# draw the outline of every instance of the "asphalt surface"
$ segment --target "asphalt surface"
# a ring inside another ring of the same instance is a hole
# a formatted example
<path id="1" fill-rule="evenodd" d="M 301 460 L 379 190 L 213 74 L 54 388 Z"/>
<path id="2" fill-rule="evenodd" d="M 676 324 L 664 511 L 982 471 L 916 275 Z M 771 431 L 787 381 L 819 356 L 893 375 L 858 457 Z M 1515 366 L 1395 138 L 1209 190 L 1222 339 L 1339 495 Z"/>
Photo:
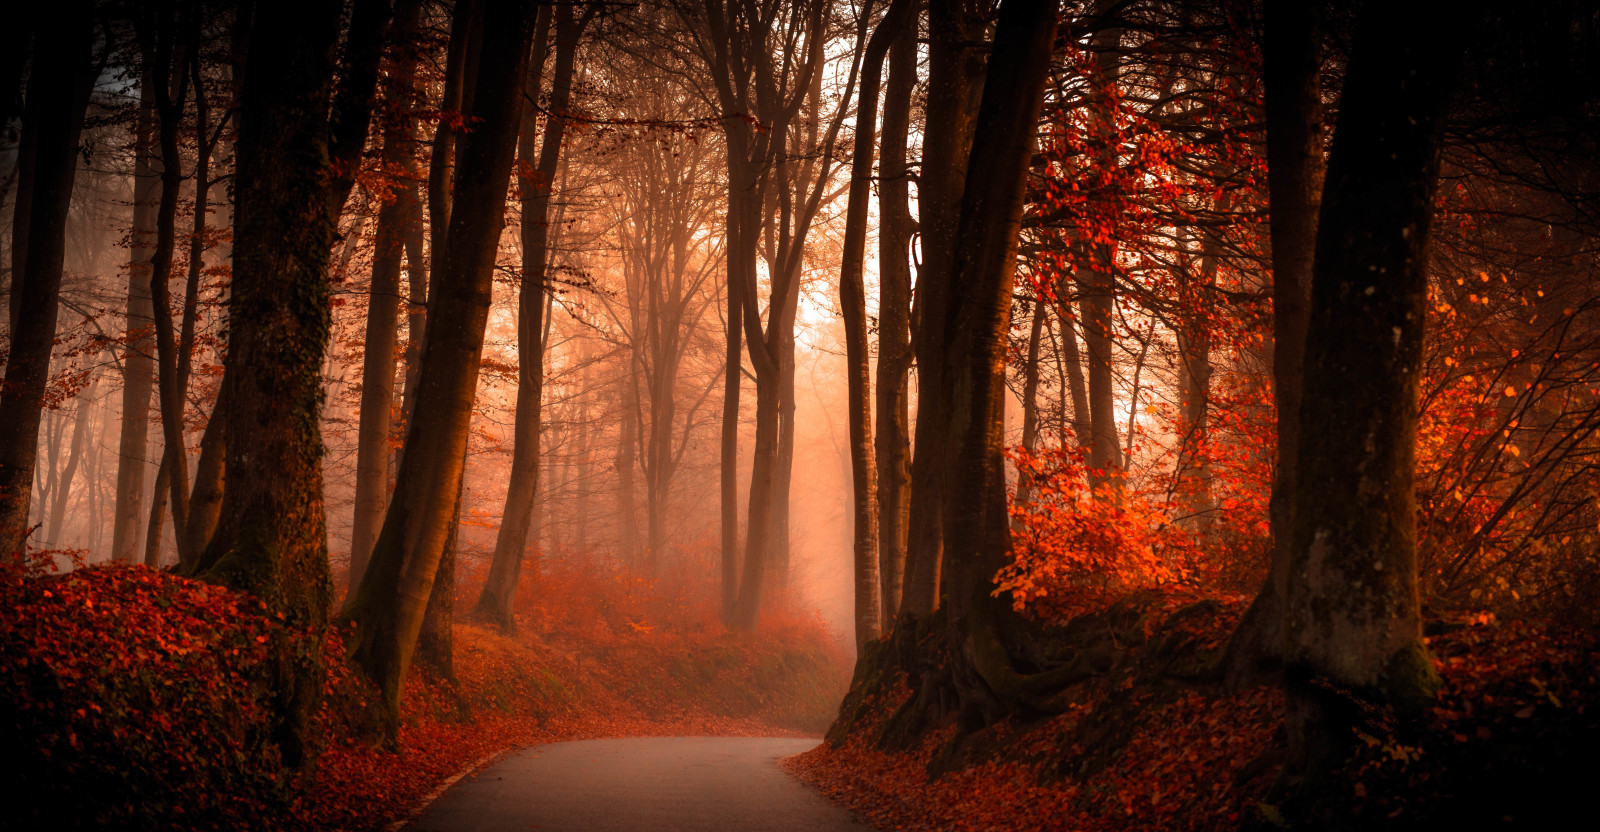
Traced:
<path id="1" fill-rule="evenodd" d="M 589 740 L 540 745 L 517 752 L 454 785 L 407 828 L 411 832 L 633 832 L 868 832 L 872 829 L 778 767 L 777 759 L 815 748 L 816 739 L 690 737 Z"/>

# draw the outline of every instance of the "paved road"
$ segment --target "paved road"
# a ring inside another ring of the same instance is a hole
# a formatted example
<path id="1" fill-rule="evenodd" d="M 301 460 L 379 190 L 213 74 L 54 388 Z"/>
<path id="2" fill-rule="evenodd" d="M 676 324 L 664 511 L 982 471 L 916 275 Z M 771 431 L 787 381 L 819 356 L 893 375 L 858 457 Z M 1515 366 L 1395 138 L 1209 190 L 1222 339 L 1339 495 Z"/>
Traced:
<path id="1" fill-rule="evenodd" d="M 764 738 L 714 738 L 696 737 L 589 740 L 548 744 L 517 752 L 453 786 L 407 829 L 413 832 L 632 832 L 867 832 L 872 830 L 778 767 L 776 759 L 814 748 L 816 740 Z"/>

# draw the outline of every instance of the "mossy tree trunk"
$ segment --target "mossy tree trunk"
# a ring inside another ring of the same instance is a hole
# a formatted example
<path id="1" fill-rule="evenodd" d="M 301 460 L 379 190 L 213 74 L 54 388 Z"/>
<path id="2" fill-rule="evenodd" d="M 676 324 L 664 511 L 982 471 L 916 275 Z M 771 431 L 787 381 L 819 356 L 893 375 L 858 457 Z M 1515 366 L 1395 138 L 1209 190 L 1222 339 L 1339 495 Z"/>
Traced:
<path id="1" fill-rule="evenodd" d="M 1329 160 L 1318 230 L 1306 350 L 1287 588 L 1285 666 L 1290 754 L 1283 784 L 1299 779 L 1307 794 L 1350 747 L 1358 700 L 1406 711 L 1426 705 L 1439 683 L 1422 639 L 1417 577 L 1414 478 L 1418 396 L 1427 294 L 1427 249 L 1447 106 L 1463 52 L 1467 15 L 1434 0 L 1369 5 L 1359 20 Z"/>
<path id="2" fill-rule="evenodd" d="M 360 0 L 354 6 L 339 63 L 340 6 L 310 1 L 264 4 L 256 11 L 239 106 L 233 284 L 229 303 L 230 339 L 224 379 L 230 474 L 218 526 L 198 566 L 204 579 L 256 594 L 286 625 L 271 646 L 275 715 L 274 737 L 287 768 L 304 768 L 316 755 L 315 739 L 306 734 L 323 686 L 322 642 L 331 596 L 322 487 L 322 365 L 330 327 L 329 256 L 337 235 L 336 220 L 353 181 L 365 140 L 389 9 L 383 0 Z"/>

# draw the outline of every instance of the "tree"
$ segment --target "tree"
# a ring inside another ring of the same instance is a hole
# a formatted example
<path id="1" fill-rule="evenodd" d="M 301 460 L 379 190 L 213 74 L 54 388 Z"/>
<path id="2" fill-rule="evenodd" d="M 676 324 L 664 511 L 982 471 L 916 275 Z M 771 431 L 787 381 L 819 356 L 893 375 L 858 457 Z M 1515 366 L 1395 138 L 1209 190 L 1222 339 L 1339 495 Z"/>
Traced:
<path id="1" fill-rule="evenodd" d="M 1465 47 L 1466 16 L 1433 1 L 1366 6 L 1358 23 L 1328 164 L 1317 234 L 1305 357 L 1287 585 L 1285 666 L 1290 753 L 1284 782 L 1299 780 L 1308 793 L 1351 746 L 1359 700 L 1414 711 L 1430 702 L 1439 682 L 1422 639 L 1417 569 L 1414 473 L 1418 386 L 1426 315 L 1428 244 L 1446 111 Z M 1438 36 L 1419 39 L 1410 34 L 1426 23 Z"/>
<path id="2" fill-rule="evenodd" d="M 1274 312 L 1273 345 L 1277 446 L 1277 469 L 1271 505 L 1273 548 L 1269 575 L 1230 641 L 1225 664 L 1231 686 L 1242 686 L 1263 664 L 1270 666 L 1281 660 L 1283 645 L 1283 601 L 1291 539 L 1293 486 L 1298 468 L 1299 412 L 1304 361 L 1306 320 L 1317 233 L 1317 216 L 1321 197 L 1323 149 L 1319 50 L 1313 5 L 1289 0 L 1270 0 L 1264 5 L 1263 73 L 1269 182 Z"/>
<path id="3" fill-rule="evenodd" d="M 322 490 L 320 417 L 323 389 L 321 371 L 330 326 L 329 261 L 339 213 L 352 185 L 367 132 L 389 7 L 381 0 L 357 0 L 340 62 L 336 61 L 341 15 L 339 6 L 317 2 L 265 4 L 255 12 L 239 107 L 233 292 L 229 300 L 230 341 L 222 394 L 226 399 L 229 477 L 219 524 L 197 567 L 205 579 L 255 594 L 288 625 L 272 644 L 275 739 L 289 768 L 305 767 L 315 756 L 315 743 L 306 733 L 324 683 L 321 649 L 331 596 Z M 344 79 L 335 96 L 332 78 Z"/>
<path id="4" fill-rule="evenodd" d="M 358 627 L 351 658 L 379 687 L 384 698 L 377 704 L 390 742 L 397 734 L 400 688 L 408 670 L 450 530 L 457 501 L 489 307 L 493 268 L 503 225 L 507 191 L 521 120 L 521 98 L 534 17 L 532 5 L 521 0 L 484 0 L 481 51 L 471 91 L 472 113 L 479 120 L 462 145 L 448 236 L 434 279 L 415 405 L 409 422 L 396 486 L 366 574 L 346 614 Z"/>
<path id="5" fill-rule="evenodd" d="M 1008 654 L 1006 619 L 1014 616 L 1007 593 L 993 593 L 993 578 L 1011 550 L 1003 452 L 1005 355 L 1025 186 L 1056 28 L 1058 5 L 1054 0 L 1009 0 L 1001 7 L 977 121 L 986 127 L 974 135 L 961 204 L 944 339 L 946 347 L 940 395 L 947 409 L 946 427 L 958 451 L 947 464 L 943 520 L 947 579 L 946 612 L 955 686 L 963 704 L 991 721 L 1019 707 L 1035 684 L 1048 681 L 1048 673 L 1025 677 Z"/>
<path id="6" fill-rule="evenodd" d="M 882 598 L 879 576 L 877 483 L 871 420 L 871 389 L 864 272 L 867 214 L 883 59 L 911 16 L 910 0 L 895 0 L 867 43 L 863 60 L 839 289 L 846 334 L 848 405 L 848 427 L 850 439 L 854 513 L 856 640 L 858 650 L 880 637 L 883 626 Z"/>
<path id="7" fill-rule="evenodd" d="M 929 0 L 929 72 L 919 196 L 922 263 L 918 275 L 912 339 L 917 365 L 917 417 L 910 480 L 909 532 L 901 609 L 923 616 L 940 607 L 943 554 L 944 461 L 951 450 L 945 407 L 940 401 L 945 350 L 943 321 L 947 320 L 957 254 L 954 245 L 987 57 L 981 45 L 987 4 L 954 0 Z"/>
<path id="8" fill-rule="evenodd" d="M 422 3 L 418 0 L 405 0 L 396 7 L 393 67 L 385 85 L 381 161 L 389 185 L 378 214 L 364 344 L 354 515 L 351 528 L 350 587 L 359 586 L 387 502 L 389 465 L 401 288 L 401 268 L 409 237 L 421 229 L 420 171 L 415 159 L 416 123 L 412 112 L 418 96 L 416 71 L 423 56 L 414 43 L 421 31 Z M 425 268 L 414 247 L 406 266 L 413 274 Z"/>
<path id="9" fill-rule="evenodd" d="M 92 59 L 95 15 L 89 2 L 62 3 L 43 13 L 27 88 L 23 145 L 18 157 L 30 181 L 27 190 L 20 188 L 13 236 L 13 306 L 20 311 L 15 319 L 0 398 L 0 552 L 22 552 L 31 533 L 28 522 L 38 451 L 38 436 L 55 335 L 66 242 L 66 224 L 77 166 L 77 147 L 90 92 L 99 70 Z"/>
<path id="10" fill-rule="evenodd" d="M 910 339 L 912 280 L 909 254 L 915 227 L 909 204 L 910 171 L 907 150 L 912 92 L 917 80 L 917 40 L 922 3 L 916 2 L 891 46 L 883 109 L 879 196 L 879 326 L 875 426 L 879 551 L 884 626 L 891 628 L 898 614 L 903 590 L 910 508 L 909 372 L 913 358 Z"/>
<path id="11" fill-rule="evenodd" d="M 509 631 L 513 627 L 512 604 L 535 513 L 539 477 L 545 342 L 544 336 L 550 241 L 550 205 L 569 106 L 577 40 L 587 19 L 577 20 L 568 6 L 555 10 L 555 55 L 550 103 L 542 143 L 535 155 L 537 113 L 531 106 L 522 113 L 519 183 L 522 208 L 521 228 L 523 265 L 517 305 L 518 379 L 512 468 L 489 574 L 474 611 Z M 538 100 L 551 13 L 542 9 L 528 81 L 530 100 Z"/>

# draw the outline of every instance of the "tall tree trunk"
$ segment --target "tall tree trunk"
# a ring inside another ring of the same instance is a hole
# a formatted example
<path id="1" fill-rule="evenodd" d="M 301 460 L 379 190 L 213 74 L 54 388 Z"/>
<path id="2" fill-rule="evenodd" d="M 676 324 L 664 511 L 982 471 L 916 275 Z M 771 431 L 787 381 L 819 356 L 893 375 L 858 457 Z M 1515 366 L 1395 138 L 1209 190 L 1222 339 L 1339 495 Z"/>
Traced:
<path id="1" fill-rule="evenodd" d="M 1029 682 L 1011 660 L 1004 631 L 1014 615 L 1009 594 L 995 595 L 993 577 L 1010 553 L 1010 528 L 1006 508 L 1004 456 L 1005 364 L 1019 227 L 1027 173 L 1057 21 L 1055 0 L 1009 0 L 1001 7 L 978 120 L 985 127 L 974 138 L 955 242 L 960 255 L 954 272 L 941 397 L 949 406 L 948 432 L 958 452 L 946 463 L 949 488 L 944 510 L 948 629 L 955 685 L 964 707 L 989 722 L 1016 710 L 1029 694 Z"/>
<path id="2" fill-rule="evenodd" d="M 1076 272 L 1080 293 L 1079 307 L 1088 362 L 1088 395 L 1090 435 L 1088 462 L 1090 484 L 1119 487 L 1123 479 L 1124 462 L 1118 435 L 1115 404 L 1114 352 L 1116 341 L 1112 328 L 1116 314 L 1116 267 L 1112 246 L 1102 243 L 1086 243 L 1085 248 L 1090 252 L 1088 264 Z M 1116 166 L 1115 126 L 1110 94 L 1105 91 L 1115 84 L 1117 73 L 1117 50 L 1122 32 L 1120 28 L 1106 27 L 1096 33 L 1091 43 L 1103 87 L 1089 95 L 1090 117 L 1103 136 L 1101 165 Z"/>
<path id="3" fill-rule="evenodd" d="M 351 658 L 382 690 L 381 712 L 389 740 L 396 738 L 400 688 L 408 670 L 446 540 L 465 453 L 489 307 L 494 264 L 503 225 L 507 186 L 515 153 L 533 17 L 532 5 L 514 0 L 484 0 L 481 69 L 474 80 L 475 128 L 463 141 L 455 200 L 441 268 L 435 272 L 416 405 L 410 421 L 395 490 L 367 571 L 348 613 L 358 627 Z"/>
<path id="4" fill-rule="evenodd" d="M 78 142 L 95 69 L 91 54 L 94 26 L 93 6 L 82 1 L 59 4 L 44 12 L 27 91 L 29 121 L 23 129 L 33 136 L 32 177 L 24 236 L 14 237 L 15 250 L 26 248 L 21 271 L 14 271 L 13 297 L 19 299 L 21 313 L 13 326 L 0 401 L 0 552 L 22 552 L 26 545 L 32 488 L 38 452 L 38 435 L 53 349 L 66 242 L 66 227 L 77 164 Z M 20 190 L 17 214 L 23 214 Z"/>
<path id="5" fill-rule="evenodd" d="M 152 68 L 146 68 L 141 77 L 139 105 L 135 132 L 134 197 L 127 297 L 126 346 L 123 353 L 121 418 L 111 554 L 116 561 L 131 562 L 139 559 L 147 463 L 150 400 L 154 377 L 153 306 L 150 295 L 151 266 L 160 178 L 152 163 L 155 146 L 156 120 L 156 94 Z"/>
<path id="6" fill-rule="evenodd" d="M 1070 397 L 1072 409 L 1071 427 L 1076 445 L 1086 456 L 1092 443 L 1092 431 L 1089 418 L 1089 405 L 1082 353 L 1073 305 L 1063 296 L 1058 305 L 1057 311 L 1061 324 L 1061 347 L 1066 389 Z"/>
<path id="7" fill-rule="evenodd" d="M 154 485 L 149 513 L 146 522 L 142 561 L 145 566 L 155 568 L 161 566 L 161 546 L 171 489 L 171 464 L 164 445 Z"/>
<path id="8" fill-rule="evenodd" d="M 182 182 L 179 137 L 186 103 L 188 78 L 178 41 L 181 24 L 175 3 L 157 4 L 147 16 L 139 19 L 142 57 L 154 67 L 150 80 L 156 92 L 157 133 L 161 164 L 161 193 L 156 216 L 156 239 L 149 278 L 157 352 L 157 385 L 164 447 L 155 503 L 170 502 L 175 531 L 186 527 L 189 493 L 188 466 L 184 433 L 184 393 L 179 380 L 180 347 L 172 320 L 170 283 L 177 240 L 177 213 Z M 145 564 L 158 565 L 162 518 L 153 513 L 146 543 Z M 179 549 L 180 563 L 195 558 Z M 179 546 L 187 541 L 182 534 L 174 534 Z M 192 337 L 192 320 L 188 327 Z"/>
<path id="9" fill-rule="evenodd" d="M 795 416 L 797 408 L 795 393 L 795 338 L 792 321 L 777 334 L 778 410 L 779 433 L 773 478 L 770 559 L 771 585 L 780 592 L 786 592 L 792 571 L 790 518 L 793 469 L 796 433 Z"/>
<path id="10" fill-rule="evenodd" d="M 1112 360 L 1115 340 L 1111 332 L 1115 308 L 1114 277 L 1109 271 L 1110 264 L 1103 262 L 1078 271 L 1080 294 L 1079 308 L 1083 311 L 1083 332 L 1087 356 L 1089 444 L 1088 466 L 1090 470 L 1090 482 L 1095 485 L 1119 482 L 1122 459 L 1115 410 L 1115 388 Z"/>
<path id="11" fill-rule="evenodd" d="M 877 481 L 872 433 L 872 409 L 869 341 L 864 276 L 866 236 L 882 66 L 887 51 L 911 18 L 912 3 L 908 0 L 894 0 L 867 44 L 863 62 L 840 276 L 840 302 L 845 330 L 847 393 L 847 416 L 851 456 L 854 531 L 855 639 L 858 652 L 882 636 L 883 622 L 882 592 L 879 581 Z"/>
<path id="12" fill-rule="evenodd" d="M 743 219 L 742 198 L 730 185 L 730 197 L 726 217 L 726 292 L 723 408 L 720 418 L 719 477 L 721 606 L 723 622 L 731 625 L 737 600 L 740 563 L 738 504 L 738 455 L 739 417 L 743 366 L 742 319 L 743 302 L 740 292 L 742 281 L 736 274 L 735 252 Z"/>
<path id="13" fill-rule="evenodd" d="M 521 116 L 518 161 L 521 171 L 518 182 L 521 205 L 522 281 L 519 287 L 517 314 L 518 384 L 514 422 L 512 467 L 489 573 L 473 613 L 509 632 L 514 628 L 513 602 L 530 535 L 538 535 L 534 520 L 539 488 L 545 341 L 549 247 L 549 206 L 565 122 L 558 114 L 567 109 L 575 43 L 562 43 L 559 30 L 550 115 L 541 148 L 536 153 L 537 111 L 526 107 Z M 552 16 L 549 8 L 540 7 L 526 87 L 529 100 L 538 100 Z M 564 6 L 558 13 L 571 29 L 571 10 Z M 568 31 L 567 40 L 575 40 L 576 33 Z"/>
<path id="14" fill-rule="evenodd" d="M 358 426 L 356 476 L 347 592 L 352 593 L 363 575 L 387 504 L 391 430 L 397 358 L 401 268 L 408 230 L 421 224 L 421 206 L 417 183 L 420 173 L 415 162 L 416 128 L 411 112 L 417 100 L 416 75 L 420 54 L 411 44 L 420 33 L 422 4 L 419 0 L 408 0 L 397 7 L 395 41 L 402 45 L 384 93 L 388 111 L 383 119 L 382 167 L 390 185 L 378 212 L 365 332 L 360 410 Z M 421 264 L 414 260 L 408 264 L 414 272 Z"/>
<path id="15" fill-rule="evenodd" d="M 618 398 L 621 418 L 614 467 L 617 474 L 616 505 L 616 517 L 619 553 L 623 563 L 632 566 L 638 565 L 640 552 L 637 516 L 637 499 L 636 476 L 639 436 L 639 407 L 636 369 L 637 361 L 631 358 L 624 363 L 627 368 L 625 376 L 619 380 Z"/>
<path id="16" fill-rule="evenodd" d="M 226 437 L 229 418 L 226 403 L 226 385 L 219 390 L 201 440 L 185 531 L 187 551 L 203 555 L 219 522 L 226 475 Z M 198 563 L 185 571 L 192 572 L 199 567 Z"/>
<path id="17" fill-rule="evenodd" d="M 1048 313 L 1048 306 L 1041 300 L 1036 300 L 1032 305 L 1030 331 L 1024 368 L 1024 381 L 1022 395 L 1023 419 L 1021 441 L 1022 449 L 1031 454 L 1037 450 L 1039 433 L 1038 418 L 1039 354 L 1040 348 Z M 1033 482 L 1030 473 L 1020 472 L 1016 486 L 1015 505 L 1024 506 L 1031 502 Z"/>
<path id="18" fill-rule="evenodd" d="M 97 373 L 87 389 L 78 396 L 74 415 L 73 430 L 68 460 L 56 489 L 50 511 L 46 537 L 46 548 L 54 549 L 59 541 L 72 484 L 83 455 L 83 450 L 87 437 L 90 411 L 97 394 L 100 379 Z"/>
<path id="19" fill-rule="evenodd" d="M 1274 330 L 1273 357 L 1277 436 L 1277 464 L 1270 507 L 1273 546 L 1268 576 L 1230 640 L 1224 659 L 1224 673 L 1229 686 L 1241 687 L 1255 680 L 1261 670 L 1278 667 L 1283 653 L 1283 611 L 1293 512 L 1293 487 L 1298 471 L 1299 418 L 1309 303 L 1323 175 L 1323 122 L 1320 75 L 1321 65 L 1315 5 L 1288 0 L 1266 0 L 1263 58 L 1272 258 Z"/>
<path id="20" fill-rule="evenodd" d="M 910 247 L 915 225 L 909 206 L 909 169 L 907 155 L 911 97 L 917 78 L 917 36 L 920 2 L 916 1 L 890 47 L 888 77 L 885 85 L 879 195 L 879 324 L 876 402 L 875 460 L 877 466 L 879 557 L 883 621 L 889 629 L 898 615 L 903 588 L 910 506 L 910 467 L 908 377 L 912 358 L 910 340 L 911 286 Z"/>
<path id="21" fill-rule="evenodd" d="M 463 463 L 462 476 L 458 479 L 454 506 L 449 523 L 449 529 L 418 634 L 416 652 L 417 660 L 440 678 L 454 681 L 456 677 L 453 659 L 453 632 L 457 561 L 466 468 Z"/>
<path id="22" fill-rule="evenodd" d="M 331 595 L 322 489 L 320 420 L 323 358 L 330 329 L 329 261 L 339 212 L 352 185 L 366 136 L 389 7 L 381 0 L 358 0 L 351 15 L 341 65 L 335 66 L 341 20 L 340 7 L 319 2 L 267 3 L 256 11 L 239 107 L 235 188 L 237 195 L 234 270 L 229 312 L 230 339 L 224 383 L 230 475 L 218 526 L 198 566 L 203 578 L 254 594 L 287 624 L 270 644 L 275 741 L 288 768 L 305 768 L 318 750 L 307 730 L 324 685 L 321 646 Z M 342 78 L 337 96 L 330 79 Z"/>
<path id="23" fill-rule="evenodd" d="M 1358 22 L 1330 155 L 1317 236 L 1306 349 L 1287 587 L 1285 673 L 1290 757 L 1279 785 L 1299 785 L 1299 796 L 1312 797 L 1354 744 L 1361 701 L 1413 712 L 1431 702 L 1439 682 L 1422 637 L 1416 554 L 1415 443 L 1427 300 L 1427 249 L 1446 113 L 1464 50 L 1470 16 L 1434 0 L 1367 5 Z M 1434 37 L 1412 36 L 1427 25 Z"/>
<path id="24" fill-rule="evenodd" d="M 913 341 L 918 373 L 917 415 L 912 463 L 907 554 L 901 609 L 922 616 L 940 606 L 943 554 L 944 460 L 951 451 L 947 415 L 940 399 L 945 346 L 943 338 L 956 265 L 955 239 L 988 52 L 982 48 L 983 16 L 974 14 L 961 0 L 929 0 L 929 72 L 919 196 L 922 257 L 917 283 Z"/>
<path id="25" fill-rule="evenodd" d="M 1190 287 L 1185 293 L 1185 308 L 1180 312 L 1176 334 L 1179 360 L 1179 448 L 1176 469 L 1177 487 L 1184 515 L 1189 517 L 1191 526 L 1202 531 L 1210 526 L 1213 502 L 1208 427 L 1212 374 L 1211 304 L 1218 271 L 1221 242 L 1216 231 L 1203 230 L 1198 273 L 1183 276 Z"/>

